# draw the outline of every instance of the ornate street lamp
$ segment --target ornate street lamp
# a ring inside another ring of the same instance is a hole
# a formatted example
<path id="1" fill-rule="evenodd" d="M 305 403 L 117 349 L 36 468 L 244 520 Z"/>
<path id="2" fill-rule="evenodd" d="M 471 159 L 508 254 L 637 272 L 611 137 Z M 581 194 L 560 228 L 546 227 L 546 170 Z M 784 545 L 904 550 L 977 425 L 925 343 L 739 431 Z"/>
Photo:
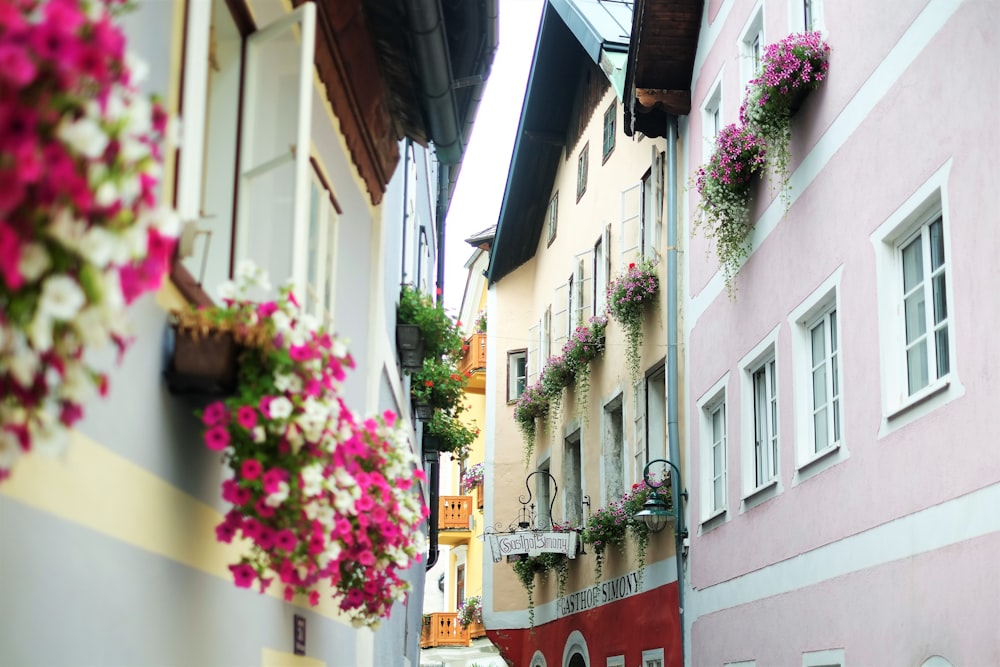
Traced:
<path id="1" fill-rule="evenodd" d="M 675 523 L 678 538 L 685 538 L 688 534 L 683 522 L 683 502 L 688 498 L 688 494 L 681 485 L 678 495 L 678 506 L 674 511 L 669 507 L 664 496 L 661 495 L 661 489 L 666 486 L 673 488 L 674 473 L 679 485 L 681 481 L 681 474 L 678 468 L 672 463 L 664 459 L 656 459 L 649 462 L 645 467 L 643 473 L 644 484 L 652 491 L 643 505 L 643 510 L 636 513 L 635 518 L 645 524 L 650 532 L 657 533 L 661 531 L 670 523 Z M 665 464 L 670 467 L 668 477 L 659 483 L 654 483 L 650 478 L 650 468 L 655 464 Z"/>

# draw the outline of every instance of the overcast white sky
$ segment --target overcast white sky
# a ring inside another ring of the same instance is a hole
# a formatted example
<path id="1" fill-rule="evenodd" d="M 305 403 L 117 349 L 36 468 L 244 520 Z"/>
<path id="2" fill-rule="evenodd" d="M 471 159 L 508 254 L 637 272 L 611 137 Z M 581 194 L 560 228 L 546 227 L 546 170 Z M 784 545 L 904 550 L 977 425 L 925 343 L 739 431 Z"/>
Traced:
<path id="1" fill-rule="evenodd" d="M 464 267 L 473 250 L 463 239 L 496 223 L 499 215 L 528 73 L 531 62 L 543 0 L 499 0 L 499 47 L 473 129 L 447 219 L 445 249 L 445 305 L 454 315 L 460 306 L 467 273 Z"/>

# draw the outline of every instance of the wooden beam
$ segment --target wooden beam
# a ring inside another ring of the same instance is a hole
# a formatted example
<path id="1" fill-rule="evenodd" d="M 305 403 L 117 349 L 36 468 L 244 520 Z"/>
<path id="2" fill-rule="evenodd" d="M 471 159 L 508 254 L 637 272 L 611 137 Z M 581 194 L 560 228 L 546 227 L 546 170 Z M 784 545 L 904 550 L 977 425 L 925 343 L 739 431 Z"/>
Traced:
<path id="1" fill-rule="evenodd" d="M 640 112 L 659 110 L 678 115 L 687 115 L 691 108 L 691 95 L 689 90 L 674 90 L 643 88 L 636 88 L 636 99 Z"/>
<path id="2" fill-rule="evenodd" d="M 566 142 L 566 137 L 564 133 L 529 130 L 524 130 L 523 134 L 526 138 L 543 143 L 563 147 Z"/>

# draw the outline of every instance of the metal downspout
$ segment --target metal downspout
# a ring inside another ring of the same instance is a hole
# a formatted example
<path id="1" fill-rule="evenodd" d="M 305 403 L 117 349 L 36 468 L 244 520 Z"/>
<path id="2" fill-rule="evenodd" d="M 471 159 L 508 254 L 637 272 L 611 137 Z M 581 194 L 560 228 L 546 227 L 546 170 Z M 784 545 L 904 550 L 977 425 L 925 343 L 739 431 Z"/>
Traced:
<path id="1" fill-rule="evenodd" d="M 677 225 L 677 149 L 678 135 L 677 116 L 669 115 L 667 119 L 667 223 L 667 356 L 668 436 L 670 460 L 682 469 L 678 421 L 679 407 L 678 384 L 678 312 Z M 681 650 L 684 659 L 684 539 L 675 532 L 675 556 L 677 572 Z M 672 484 L 673 507 L 682 508 L 681 484 Z M 684 516 L 683 526 L 687 526 L 688 522 Z"/>
<path id="2" fill-rule="evenodd" d="M 436 242 L 437 278 L 438 295 L 436 301 L 443 301 L 444 295 L 445 261 L 445 231 L 449 197 L 449 185 L 450 181 L 449 174 L 453 169 L 447 164 L 439 164 L 438 181 L 438 194 L 436 222 L 437 236 Z"/>
<path id="3" fill-rule="evenodd" d="M 408 187 L 410 163 L 409 160 L 411 140 L 407 137 L 404 142 L 403 161 L 403 211 L 402 215 L 401 272 L 400 277 L 401 283 L 405 283 L 407 274 L 406 258 L 407 256 L 407 247 L 406 243 L 407 237 L 408 211 Z"/>
<path id="4" fill-rule="evenodd" d="M 439 514 L 439 455 L 437 451 L 429 452 L 423 451 L 424 468 L 427 473 L 427 482 L 429 490 L 429 506 L 430 514 L 428 520 L 429 549 L 427 562 L 425 566 L 425 571 L 432 569 L 438 560 L 439 556 L 438 530 Z"/>

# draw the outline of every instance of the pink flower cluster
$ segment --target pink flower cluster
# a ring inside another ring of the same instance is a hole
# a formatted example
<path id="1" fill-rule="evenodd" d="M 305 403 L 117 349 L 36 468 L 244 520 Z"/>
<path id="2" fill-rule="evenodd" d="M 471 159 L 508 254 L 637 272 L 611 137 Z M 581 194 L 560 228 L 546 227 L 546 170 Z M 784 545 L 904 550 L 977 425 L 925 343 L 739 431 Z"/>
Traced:
<path id="1" fill-rule="evenodd" d="M 608 312 L 615 319 L 621 323 L 628 319 L 638 317 L 641 313 L 642 306 L 654 299 L 658 292 L 659 280 L 652 263 L 648 261 L 643 261 L 638 264 L 631 263 L 626 271 L 611 280 L 607 289 Z"/>
<path id="2" fill-rule="evenodd" d="M 748 88 L 753 94 L 748 94 L 740 110 L 741 123 L 749 123 L 755 114 L 753 107 L 779 107 L 786 113 L 793 93 L 800 89 L 814 89 L 826 78 L 830 49 L 818 31 L 792 34 L 778 42 L 767 45 L 761 59 L 761 73 L 749 82 Z"/>
<path id="3" fill-rule="evenodd" d="M 698 169 L 697 180 L 698 192 L 704 196 L 710 193 L 709 183 L 713 182 L 734 190 L 743 189 L 748 185 L 753 174 L 765 164 L 766 147 L 763 139 L 745 126 L 730 124 L 721 130 L 717 140 L 715 152 L 707 165 Z"/>
<path id="4" fill-rule="evenodd" d="M 582 366 L 595 359 L 603 353 L 605 342 L 605 332 L 607 324 L 607 319 L 603 314 L 591 318 L 587 326 L 579 326 L 574 329 L 567 342 L 563 345 L 562 354 L 578 373 Z"/>
<path id="5" fill-rule="evenodd" d="M 469 466 L 463 473 L 461 479 L 461 488 L 463 492 L 468 493 L 484 482 L 484 466 L 481 462 Z"/>
<path id="6" fill-rule="evenodd" d="M 157 208 L 156 199 L 166 115 L 161 108 L 138 95 L 135 87 L 144 65 L 125 56 L 126 40 L 106 4 L 81 0 L 4 0 L 0 5 L 0 397 L 0 479 L 6 477 L 19 455 L 33 449 L 58 451 L 67 438 L 67 430 L 83 416 L 83 403 L 95 386 L 102 395 L 107 391 L 107 375 L 90 363 L 88 351 L 112 342 L 123 352 L 129 336 L 124 307 L 146 291 L 158 288 L 170 265 L 177 228 L 174 214 Z"/>
<path id="7" fill-rule="evenodd" d="M 338 395 L 346 368 L 354 366 L 344 345 L 299 311 L 289 292 L 284 292 L 277 303 L 256 304 L 230 299 L 227 310 L 241 309 L 257 315 L 238 317 L 240 321 L 255 321 L 271 335 L 269 344 L 242 352 L 239 396 L 208 405 L 202 413 L 205 446 L 221 452 L 234 474 L 222 484 L 222 497 L 233 506 L 216 530 L 218 540 L 229 543 L 238 536 L 246 540 L 248 551 L 231 569 L 237 587 L 258 586 L 262 593 L 277 578 L 288 601 L 303 593 L 312 605 L 318 604 L 323 587 L 329 586 L 344 612 L 358 624 L 375 628 L 410 587 L 398 573 L 420 559 L 425 543 L 419 527 L 429 513 L 415 484 L 426 479 L 416 463 L 402 426 L 389 410 L 377 418 L 358 420 Z"/>

